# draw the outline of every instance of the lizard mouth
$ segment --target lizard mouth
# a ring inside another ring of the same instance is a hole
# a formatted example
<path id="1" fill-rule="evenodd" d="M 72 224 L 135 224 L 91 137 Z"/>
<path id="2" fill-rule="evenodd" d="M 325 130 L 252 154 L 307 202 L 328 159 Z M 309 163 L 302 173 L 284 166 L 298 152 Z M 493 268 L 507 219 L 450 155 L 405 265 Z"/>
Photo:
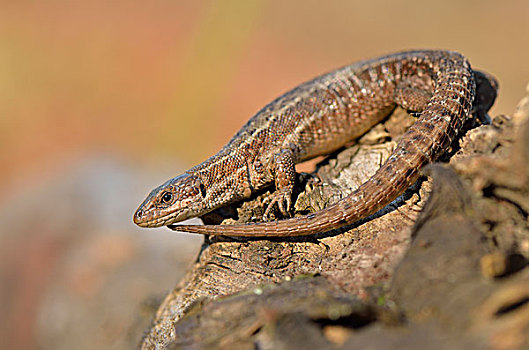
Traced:
<path id="1" fill-rule="evenodd" d="M 148 213 L 145 213 L 141 210 L 137 210 L 133 217 L 133 222 L 137 225 L 141 227 L 151 227 L 151 228 L 163 226 L 172 223 L 171 215 L 167 215 L 162 217 L 153 218 L 149 217 Z"/>
<path id="2" fill-rule="evenodd" d="M 189 218 L 189 210 L 182 211 L 178 211 L 170 212 L 165 215 L 154 218 L 152 213 L 144 211 L 140 207 L 135 213 L 133 217 L 133 222 L 140 227 L 153 228 L 157 227 L 166 226 Z"/>
<path id="3" fill-rule="evenodd" d="M 133 220 L 135 224 L 141 227 L 153 228 L 158 227 L 165 226 L 173 223 L 176 220 L 171 220 L 171 217 L 165 217 L 149 220 L 139 219 L 138 220 L 136 215 L 134 215 L 134 219 Z"/>

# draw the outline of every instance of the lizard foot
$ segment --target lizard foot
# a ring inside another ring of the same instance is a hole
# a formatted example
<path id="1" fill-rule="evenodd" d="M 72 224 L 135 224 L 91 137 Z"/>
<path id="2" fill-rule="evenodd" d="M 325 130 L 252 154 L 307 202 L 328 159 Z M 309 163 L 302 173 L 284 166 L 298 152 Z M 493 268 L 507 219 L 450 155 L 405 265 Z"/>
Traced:
<path id="1" fill-rule="evenodd" d="M 263 215 L 263 220 L 268 220 L 270 212 L 275 204 L 277 203 L 278 207 L 280 211 L 284 217 L 289 217 L 288 212 L 290 209 L 292 201 L 291 197 L 292 193 L 289 191 L 277 191 L 272 194 L 271 199 Z"/>

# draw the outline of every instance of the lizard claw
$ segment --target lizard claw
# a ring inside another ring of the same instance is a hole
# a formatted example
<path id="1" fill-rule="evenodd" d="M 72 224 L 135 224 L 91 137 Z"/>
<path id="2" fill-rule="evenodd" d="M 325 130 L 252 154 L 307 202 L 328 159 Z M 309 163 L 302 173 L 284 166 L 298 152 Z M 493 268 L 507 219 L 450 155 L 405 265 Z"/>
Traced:
<path id="1" fill-rule="evenodd" d="M 292 204 L 291 193 L 287 193 L 286 192 L 275 192 L 272 197 L 263 215 L 263 219 L 268 220 L 270 212 L 275 204 L 277 204 L 281 213 L 284 217 L 288 217 L 288 210 L 289 212 Z"/>

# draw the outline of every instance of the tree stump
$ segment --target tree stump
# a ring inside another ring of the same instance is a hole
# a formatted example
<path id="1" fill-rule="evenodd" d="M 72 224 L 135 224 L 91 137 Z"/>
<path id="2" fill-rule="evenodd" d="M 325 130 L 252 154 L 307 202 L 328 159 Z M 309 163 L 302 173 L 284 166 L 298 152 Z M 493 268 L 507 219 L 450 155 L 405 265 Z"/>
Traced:
<path id="1" fill-rule="evenodd" d="M 429 166 L 425 171 L 425 176 L 387 207 L 354 225 L 316 236 L 281 239 L 239 239 L 206 237 L 194 267 L 161 304 L 141 344 L 143 349 L 166 348 L 309 349 L 368 347 L 373 348 L 508 348 L 529 346 L 529 224 L 529 144 L 528 107 L 522 105 L 513 117 L 497 116 L 492 123 L 468 131 L 441 160 L 449 164 Z M 388 119 L 363 136 L 356 144 L 332 154 L 318 164 L 314 174 L 300 174 L 297 188 L 296 215 L 311 213 L 334 203 L 369 178 L 388 157 L 403 131 L 414 122 L 414 117 L 397 108 Z M 215 212 L 202 219 L 208 223 L 251 222 L 262 216 L 270 191 L 256 195 L 253 199 Z"/>

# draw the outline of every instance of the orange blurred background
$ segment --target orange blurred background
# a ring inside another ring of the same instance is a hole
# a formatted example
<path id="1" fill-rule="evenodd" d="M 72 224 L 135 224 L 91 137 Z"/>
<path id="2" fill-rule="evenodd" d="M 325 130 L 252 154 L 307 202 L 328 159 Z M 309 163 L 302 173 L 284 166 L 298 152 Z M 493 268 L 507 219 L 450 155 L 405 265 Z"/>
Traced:
<path id="1" fill-rule="evenodd" d="M 529 81 L 528 1 L 379 1 L 184 1 L 26 1 L 0 1 L 0 218 L 3 226 L 0 235 L 0 311 L 5 315 L 0 337 L 8 339 L 9 348 L 126 348 L 136 344 L 151 315 L 139 317 L 142 303 L 154 294 L 161 296 L 181 277 L 198 252 L 200 237 L 174 234 L 163 230 L 137 230 L 131 223 L 131 214 L 149 190 L 216 152 L 250 116 L 272 99 L 305 80 L 351 62 L 406 49 L 445 48 L 462 52 L 477 67 L 494 74 L 500 81 L 500 95 L 490 114 L 511 113 Z"/>

